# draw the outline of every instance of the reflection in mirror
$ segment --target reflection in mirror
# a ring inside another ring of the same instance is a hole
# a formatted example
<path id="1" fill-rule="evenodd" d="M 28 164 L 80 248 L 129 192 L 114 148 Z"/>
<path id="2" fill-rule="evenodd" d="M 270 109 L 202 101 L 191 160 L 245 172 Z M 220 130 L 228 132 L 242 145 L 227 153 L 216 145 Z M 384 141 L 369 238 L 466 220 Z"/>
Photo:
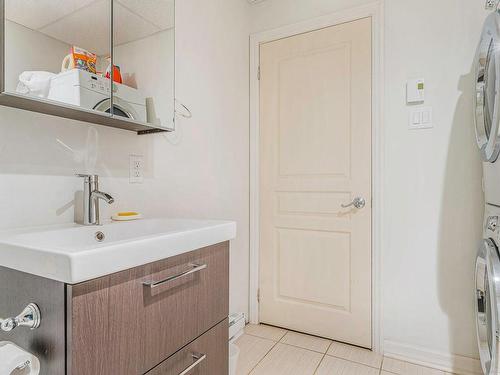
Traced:
<path id="1" fill-rule="evenodd" d="M 5 93 L 27 96 L 34 99 L 56 102 L 63 105 L 104 112 L 110 108 L 110 79 L 106 77 L 106 63 L 109 59 L 111 44 L 111 0 L 5 0 Z"/>
<path id="2" fill-rule="evenodd" d="M 173 129 L 174 114 L 175 40 L 175 0 L 113 0 L 113 77 L 114 81 L 113 90 L 113 115 L 127 117 L 159 127 Z"/>

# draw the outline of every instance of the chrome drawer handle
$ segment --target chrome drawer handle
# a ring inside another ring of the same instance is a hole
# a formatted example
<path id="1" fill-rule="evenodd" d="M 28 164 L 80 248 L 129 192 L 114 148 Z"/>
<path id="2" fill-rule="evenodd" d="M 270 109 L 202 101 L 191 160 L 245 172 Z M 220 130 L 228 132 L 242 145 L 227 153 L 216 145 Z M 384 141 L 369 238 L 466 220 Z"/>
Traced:
<path id="1" fill-rule="evenodd" d="M 188 367 L 180 373 L 178 374 L 181 375 L 185 375 L 189 373 L 190 371 L 196 367 L 201 363 L 207 358 L 206 354 L 194 353 L 192 353 L 192 356 L 195 361 Z"/>
<path id="2" fill-rule="evenodd" d="M 152 282 L 144 282 L 142 283 L 143 285 L 151 288 L 152 289 L 184 277 L 189 275 L 200 271 L 207 268 L 207 264 L 197 265 L 199 264 L 188 264 L 191 268 L 179 274 L 171 276 L 163 280 L 161 280 L 156 282 L 150 281 Z"/>

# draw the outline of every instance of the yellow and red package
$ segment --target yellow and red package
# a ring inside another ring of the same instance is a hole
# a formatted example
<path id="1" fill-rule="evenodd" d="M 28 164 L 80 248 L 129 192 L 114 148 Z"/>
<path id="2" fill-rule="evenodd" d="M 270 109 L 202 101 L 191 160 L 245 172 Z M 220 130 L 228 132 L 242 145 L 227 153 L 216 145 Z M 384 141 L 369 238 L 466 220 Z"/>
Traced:
<path id="1" fill-rule="evenodd" d="M 66 56 L 63 62 L 63 71 L 69 69 L 74 69 L 74 68 L 90 72 L 95 74 L 96 72 L 97 55 L 77 46 L 73 46 L 70 51 L 70 55 Z"/>

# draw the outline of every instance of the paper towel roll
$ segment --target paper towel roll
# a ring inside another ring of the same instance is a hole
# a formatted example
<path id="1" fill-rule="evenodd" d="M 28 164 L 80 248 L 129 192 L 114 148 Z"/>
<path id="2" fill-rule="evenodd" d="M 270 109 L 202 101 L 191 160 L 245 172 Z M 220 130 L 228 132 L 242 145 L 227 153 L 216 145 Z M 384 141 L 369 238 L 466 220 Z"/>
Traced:
<path id="1" fill-rule="evenodd" d="M 10 342 L 0 342 L 0 375 L 38 375 L 40 370 L 40 364 L 38 359 L 33 355 L 14 344 Z"/>

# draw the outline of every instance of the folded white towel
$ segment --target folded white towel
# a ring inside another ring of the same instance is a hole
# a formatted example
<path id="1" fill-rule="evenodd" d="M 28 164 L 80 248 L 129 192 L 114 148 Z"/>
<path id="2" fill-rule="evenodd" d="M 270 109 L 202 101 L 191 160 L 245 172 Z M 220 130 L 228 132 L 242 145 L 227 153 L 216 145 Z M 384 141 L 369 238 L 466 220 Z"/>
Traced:
<path id="1" fill-rule="evenodd" d="M 18 93 L 26 95 L 35 96 L 41 98 L 46 98 L 49 92 L 51 79 L 57 75 L 51 72 L 39 71 L 26 71 L 21 73 L 19 77 L 19 82 L 16 91 Z"/>

